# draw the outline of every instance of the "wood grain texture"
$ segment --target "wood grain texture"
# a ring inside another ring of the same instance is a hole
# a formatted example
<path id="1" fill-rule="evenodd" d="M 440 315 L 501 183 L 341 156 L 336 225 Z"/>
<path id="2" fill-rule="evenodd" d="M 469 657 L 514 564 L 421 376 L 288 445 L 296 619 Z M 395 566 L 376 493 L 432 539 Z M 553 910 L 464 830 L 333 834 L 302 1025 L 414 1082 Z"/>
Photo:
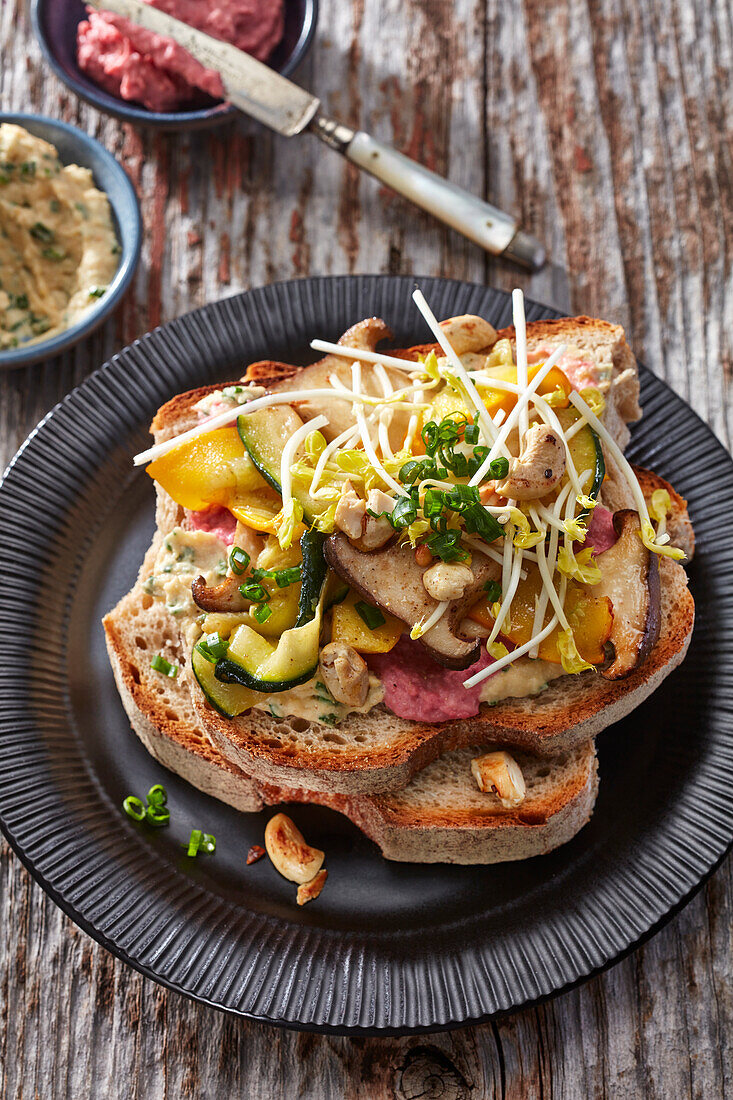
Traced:
<path id="1" fill-rule="evenodd" d="M 141 196 L 146 229 L 143 257 L 134 290 L 105 329 L 58 360 L 0 376 L 0 460 L 7 461 L 32 427 L 66 392 L 125 342 L 190 308 L 260 283 L 312 273 L 366 271 L 441 274 L 525 289 L 530 296 L 570 312 L 587 312 L 624 323 L 636 353 L 678 390 L 730 447 L 733 417 L 730 387 L 733 370 L 733 12 L 728 0 L 322 0 L 319 38 L 298 79 L 321 95 L 333 115 L 368 130 L 512 212 L 547 244 L 553 262 L 531 279 L 490 258 L 376 185 L 310 139 L 288 143 L 245 122 L 205 135 L 156 135 L 119 124 L 82 105 L 44 69 L 22 0 L 0 3 L 0 106 L 67 118 L 96 136 L 124 163 Z M 455 1100 L 614 1097 L 733 1097 L 733 879 L 730 859 L 677 917 L 639 951 L 579 989 L 497 1023 L 431 1036 L 379 1040 L 320 1037 L 234 1021 L 162 990 L 112 958 L 75 927 L 42 893 L 5 845 L 0 857 L 0 1093 L 5 1097 L 219 1097 L 352 1097 Z"/>

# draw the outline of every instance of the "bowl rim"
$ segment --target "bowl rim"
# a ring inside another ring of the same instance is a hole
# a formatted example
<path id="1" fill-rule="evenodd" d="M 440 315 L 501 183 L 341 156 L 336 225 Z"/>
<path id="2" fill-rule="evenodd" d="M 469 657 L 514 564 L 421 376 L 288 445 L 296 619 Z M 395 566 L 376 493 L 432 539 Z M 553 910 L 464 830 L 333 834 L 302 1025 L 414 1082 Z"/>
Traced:
<path id="1" fill-rule="evenodd" d="M 30 12 L 33 28 L 45 59 L 61 81 L 83 100 L 103 112 L 123 120 L 145 126 L 166 130 L 207 128 L 224 123 L 240 113 L 236 107 L 224 101 L 211 107 L 171 112 L 153 112 L 143 107 L 121 99 L 101 88 L 91 87 L 67 71 L 59 62 L 43 28 L 43 14 L 48 0 L 31 0 Z M 319 14 L 319 0 L 303 0 L 305 10 L 301 31 L 290 56 L 280 69 L 276 70 L 281 76 L 288 77 L 307 55 L 314 36 Z"/>
<path id="2" fill-rule="evenodd" d="M 120 229 L 119 240 L 122 250 L 120 263 L 108 290 L 98 303 L 90 308 L 79 321 L 54 337 L 8 351 L 0 351 L 0 368 L 20 367 L 53 357 L 78 342 L 95 330 L 116 306 L 128 290 L 138 265 L 142 246 L 142 217 L 139 201 L 133 185 L 121 164 L 98 140 L 72 124 L 49 116 L 25 112 L 0 111 L 0 121 L 25 126 L 29 123 L 42 123 L 62 132 L 83 147 L 91 148 L 97 158 L 105 162 L 109 170 L 115 174 L 131 202 L 134 220 L 130 228 L 123 227 L 115 200 L 105 192 L 117 218 Z M 92 168 L 96 183 L 96 174 Z"/>

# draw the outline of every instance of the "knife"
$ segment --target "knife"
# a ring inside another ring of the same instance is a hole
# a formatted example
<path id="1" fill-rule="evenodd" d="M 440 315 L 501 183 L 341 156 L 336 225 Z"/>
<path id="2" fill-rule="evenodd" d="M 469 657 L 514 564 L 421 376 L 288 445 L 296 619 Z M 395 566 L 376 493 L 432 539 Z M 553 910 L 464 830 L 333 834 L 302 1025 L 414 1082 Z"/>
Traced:
<path id="1" fill-rule="evenodd" d="M 310 132 L 365 171 L 488 251 L 534 270 L 541 268 L 545 261 L 545 250 L 537 240 L 519 229 L 516 220 L 362 131 L 356 131 L 323 115 L 319 99 L 236 47 L 208 35 L 140 0 L 86 0 L 87 6 L 99 11 L 111 11 L 152 32 L 173 39 L 205 67 L 219 72 L 228 100 L 243 112 L 286 137 Z"/>

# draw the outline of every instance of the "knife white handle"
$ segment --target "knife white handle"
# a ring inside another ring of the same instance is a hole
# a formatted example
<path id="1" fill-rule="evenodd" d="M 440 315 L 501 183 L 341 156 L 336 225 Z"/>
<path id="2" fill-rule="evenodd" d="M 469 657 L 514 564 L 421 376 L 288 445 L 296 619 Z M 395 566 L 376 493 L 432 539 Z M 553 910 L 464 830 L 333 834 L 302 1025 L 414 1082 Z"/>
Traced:
<path id="1" fill-rule="evenodd" d="M 361 131 L 355 133 L 346 127 L 319 116 L 310 126 L 323 140 L 365 171 L 491 253 L 504 256 L 533 269 L 541 268 L 545 260 L 545 252 L 539 242 L 519 229 L 515 220 L 490 204 L 474 196 L 395 150 Z"/>

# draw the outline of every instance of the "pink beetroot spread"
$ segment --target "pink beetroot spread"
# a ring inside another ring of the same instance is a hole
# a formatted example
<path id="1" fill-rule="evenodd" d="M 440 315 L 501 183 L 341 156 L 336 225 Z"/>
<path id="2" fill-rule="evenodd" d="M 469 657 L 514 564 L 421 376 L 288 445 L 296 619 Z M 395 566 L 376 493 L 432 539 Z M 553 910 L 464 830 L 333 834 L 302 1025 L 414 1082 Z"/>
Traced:
<path id="1" fill-rule="evenodd" d="M 463 686 L 464 681 L 493 662 L 483 649 L 481 658 L 467 669 L 456 671 L 447 669 L 433 661 L 420 644 L 403 635 L 393 649 L 387 653 L 370 655 L 366 657 L 369 668 L 381 679 L 385 692 L 384 703 L 397 716 L 407 719 L 433 723 L 476 716 L 479 712 L 481 685 L 468 689 Z"/>
<path id="2" fill-rule="evenodd" d="M 592 361 L 574 356 L 566 352 L 558 360 L 556 364 L 564 373 L 575 390 L 580 391 L 589 387 L 596 387 L 598 383 L 598 368 Z M 550 355 L 553 349 L 544 346 L 528 352 L 527 359 L 529 364 L 544 362 Z"/>
<path id="3" fill-rule="evenodd" d="M 616 543 L 617 537 L 613 524 L 613 514 L 601 505 L 597 505 L 593 510 L 584 547 L 593 547 L 596 554 L 601 554 Z"/>
<path id="4" fill-rule="evenodd" d="M 214 506 L 202 511 L 190 511 L 186 513 L 192 529 L 203 531 L 214 535 L 228 545 L 233 544 L 236 527 L 236 519 L 228 509 L 218 506 Z"/>
<path id="5" fill-rule="evenodd" d="M 125 18 L 109 12 L 98 12 L 88 9 L 88 19 L 79 24 L 77 38 L 77 56 L 79 67 L 106 90 L 124 99 L 139 102 L 152 111 L 170 111 L 187 104 L 200 89 L 215 98 L 223 98 L 224 92 L 219 74 L 204 67 L 174 41 L 136 26 Z M 214 37 L 232 44 L 260 60 L 266 60 L 282 38 L 284 22 L 284 0 L 147 0 L 161 10 Z"/>

